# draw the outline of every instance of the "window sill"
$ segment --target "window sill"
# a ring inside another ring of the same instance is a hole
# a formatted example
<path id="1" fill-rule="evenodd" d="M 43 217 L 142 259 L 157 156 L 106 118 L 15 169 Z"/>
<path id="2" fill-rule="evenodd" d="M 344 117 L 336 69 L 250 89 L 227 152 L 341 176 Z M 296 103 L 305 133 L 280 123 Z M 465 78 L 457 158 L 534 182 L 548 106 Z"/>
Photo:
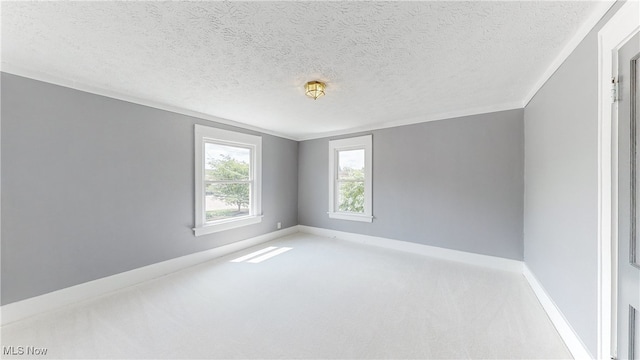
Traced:
<path id="1" fill-rule="evenodd" d="M 371 223 L 373 219 L 373 216 L 361 214 L 340 213 L 334 212 L 328 212 L 329 218 L 345 220 L 364 222 L 368 222 Z"/>
<path id="2" fill-rule="evenodd" d="M 257 216 L 249 216 L 236 219 L 225 220 L 225 221 L 213 224 L 206 225 L 199 227 L 193 228 L 195 236 L 200 236 L 209 234 L 228 230 L 253 224 L 260 223 L 263 217 L 261 214 Z"/>

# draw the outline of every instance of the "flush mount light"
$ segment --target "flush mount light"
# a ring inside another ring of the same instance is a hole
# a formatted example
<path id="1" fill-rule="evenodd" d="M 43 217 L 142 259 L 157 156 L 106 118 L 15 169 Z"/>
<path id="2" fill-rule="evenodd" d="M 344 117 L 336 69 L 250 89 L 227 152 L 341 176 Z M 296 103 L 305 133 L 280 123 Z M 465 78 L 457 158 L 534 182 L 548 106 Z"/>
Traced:
<path id="1" fill-rule="evenodd" d="M 325 83 L 324 83 L 317 81 L 310 81 L 305 84 L 305 91 L 306 95 L 314 99 L 315 100 L 320 97 L 325 95 Z"/>

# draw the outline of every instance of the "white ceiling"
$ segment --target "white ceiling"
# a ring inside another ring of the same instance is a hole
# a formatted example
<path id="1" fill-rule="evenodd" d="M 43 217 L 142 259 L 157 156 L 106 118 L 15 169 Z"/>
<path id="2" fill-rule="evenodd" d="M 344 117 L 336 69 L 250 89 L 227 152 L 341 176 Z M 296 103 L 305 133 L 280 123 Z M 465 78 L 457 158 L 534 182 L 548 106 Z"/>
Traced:
<path id="1" fill-rule="evenodd" d="M 295 139 L 303 139 L 341 132 L 438 119 L 451 116 L 522 107 L 549 73 L 563 51 L 609 5 L 592 1 L 416 2 L 126 2 L 2 2 L 2 70 L 38 78 L 61 79 L 75 87 L 101 91 L 189 112 L 227 119 Z M 311 79 L 327 82 L 327 96 L 314 101 L 304 96 L 303 84 Z"/>

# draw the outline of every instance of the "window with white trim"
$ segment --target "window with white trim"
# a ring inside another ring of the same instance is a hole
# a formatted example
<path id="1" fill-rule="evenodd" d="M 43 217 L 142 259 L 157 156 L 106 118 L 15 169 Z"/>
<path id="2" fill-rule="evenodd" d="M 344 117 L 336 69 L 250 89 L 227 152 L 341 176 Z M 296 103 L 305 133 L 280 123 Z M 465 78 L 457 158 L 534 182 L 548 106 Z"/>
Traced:
<path id="1" fill-rule="evenodd" d="M 262 141 L 261 137 L 199 125 L 195 125 L 195 223 L 194 232 L 196 236 L 217 232 L 261 222 L 262 218 L 261 201 L 261 157 Z"/>
<path id="2" fill-rule="evenodd" d="M 372 135 L 329 141 L 329 209 L 328 214 L 330 218 L 355 221 L 372 222 Z"/>

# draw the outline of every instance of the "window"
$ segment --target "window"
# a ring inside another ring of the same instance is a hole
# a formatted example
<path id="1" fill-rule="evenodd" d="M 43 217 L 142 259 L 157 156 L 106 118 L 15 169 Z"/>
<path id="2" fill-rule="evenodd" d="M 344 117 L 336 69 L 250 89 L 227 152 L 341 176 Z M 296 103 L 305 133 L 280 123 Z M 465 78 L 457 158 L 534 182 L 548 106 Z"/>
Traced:
<path id="1" fill-rule="evenodd" d="M 371 158 L 372 146 L 372 135 L 329 141 L 329 217 L 337 219 L 372 222 L 372 162 Z"/>
<path id="2" fill-rule="evenodd" d="M 195 125 L 195 226 L 194 231 L 197 236 L 230 229 L 260 222 L 262 221 L 261 207 L 261 137 L 213 128 L 205 126 Z"/>

